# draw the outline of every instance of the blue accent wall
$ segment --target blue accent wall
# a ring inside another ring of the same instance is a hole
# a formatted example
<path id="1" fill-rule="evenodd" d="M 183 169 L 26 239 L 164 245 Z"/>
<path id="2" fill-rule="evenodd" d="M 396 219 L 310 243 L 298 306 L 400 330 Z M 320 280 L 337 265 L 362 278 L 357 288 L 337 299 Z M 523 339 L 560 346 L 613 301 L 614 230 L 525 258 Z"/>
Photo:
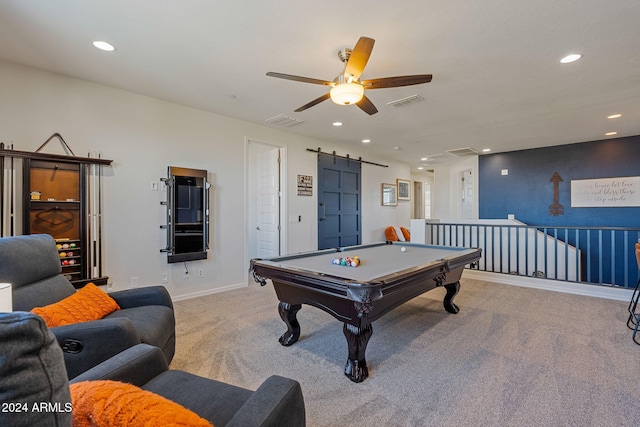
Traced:
<path id="1" fill-rule="evenodd" d="M 509 214 L 514 214 L 516 219 L 528 225 L 552 227 L 613 227 L 640 228 L 640 207 L 603 207 L 571 208 L 571 180 L 640 176 L 640 136 L 621 138 L 479 156 L 479 219 L 506 219 Z M 596 232 L 592 234 L 581 233 L 578 237 L 571 233 L 567 238 L 569 244 L 579 246 L 582 251 L 582 280 L 594 283 L 612 283 L 623 286 L 635 285 L 637 278 L 634 244 L 640 236 L 639 232 L 632 232 L 625 238 L 604 233 L 601 242 Z M 556 172 L 563 179 L 558 184 L 558 203 L 564 206 L 564 213 L 557 216 L 550 214 L 550 205 L 554 203 L 554 183 L 550 181 Z M 611 246 L 615 247 L 616 260 L 612 260 Z M 621 256 L 627 249 L 626 261 Z M 501 175 L 506 168 L 508 175 Z M 625 262 L 629 269 L 625 270 Z"/>
<path id="2" fill-rule="evenodd" d="M 516 219 L 530 225 L 567 226 L 607 226 L 640 227 L 640 207 L 602 208 L 571 208 L 570 185 L 571 180 L 619 177 L 630 176 L 640 176 L 640 136 L 629 137 L 486 155 L 479 156 L 479 218 L 484 219 L 506 219 L 508 214 L 514 214 Z M 564 214 L 557 216 L 549 214 L 549 206 L 554 202 L 554 186 L 550 179 L 557 172 L 563 181 L 559 182 L 559 203 L 564 206 Z M 508 175 L 500 175 L 503 169 L 508 169 Z"/>

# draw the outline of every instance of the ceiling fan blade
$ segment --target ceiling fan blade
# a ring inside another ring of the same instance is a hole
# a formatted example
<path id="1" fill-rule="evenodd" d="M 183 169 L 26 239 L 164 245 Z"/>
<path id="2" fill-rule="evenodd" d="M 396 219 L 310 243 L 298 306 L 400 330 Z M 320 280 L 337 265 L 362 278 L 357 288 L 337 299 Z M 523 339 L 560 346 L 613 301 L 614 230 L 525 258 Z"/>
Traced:
<path id="1" fill-rule="evenodd" d="M 367 80 L 361 82 L 365 89 L 371 89 L 388 88 L 405 86 L 421 84 L 431 82 L 432 78 L 432 74 L 423 74 L 421 75 L 413 75 L 379 78 Z"/>
<path id="2" fill-rule="evenodd" d="M 372 115 L 378 112 L 377 108 L 375 106 L 370 100 L 370 99 L 365 96 L 363 96 L 363 98 L 358 102 L 356 104 L 359 108 L 365 112 L 370 115 Z"/>
<path id="3" fill-rule="evenodd" d="M 269 76 L 284 79 L 302 82 L 323 85 L 332 85 L 332 82 L 327 81 L 318 79 L 299 76 L 287 74 L 272 72 L 267 72 L 266 75 Z"/>
<path id="4" fill-rule="evenodd" d="M 356 80 L 359 79 L 369 59 L 375 42 L 375 40 L 367 37 L 360 37 L 360 38 L 353 49 L 351 54 L 345 66 L 345 76 L 352 75 L 354 76 Z"/>
<path id="5" fill-rule="evenodd" d="M 319 97 L 293 111 L 298 112 L 299 112 L 303 111 L 320 103 L 330 98 L 330 94 L 326 92 L 326 94 Z"/>

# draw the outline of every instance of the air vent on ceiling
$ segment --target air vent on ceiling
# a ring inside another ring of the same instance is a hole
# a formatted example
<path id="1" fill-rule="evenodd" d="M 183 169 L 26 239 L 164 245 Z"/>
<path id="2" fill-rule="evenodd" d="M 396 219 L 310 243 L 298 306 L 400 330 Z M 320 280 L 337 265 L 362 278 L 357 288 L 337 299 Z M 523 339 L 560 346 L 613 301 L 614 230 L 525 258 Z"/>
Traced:
<path id="1" fill-rule="evenodd" d="M 405 106 L 409 104 L 421 101 L 424 101 L 424 98 L 419 95 L 415 94 L 417 95 L 413 95 L 393 101 L 387 103 L 387 105 L 389 105 L 393 107 L 400 107 Z"/>
<path id="2" fill-rule="evenodd" d="M 443 163 L 443 160 L 444 154 L 433 154 L 435 155 L 430 155 L 425 157 L 425 160 L 421 160 L 421 163 L 425 165 L 430 165 L 439 164 Z"/>
<path id="3" fill-rule="evenodd" d="M 303 121 L 281 114 L 273 117 L 265 120 L 265 122 L 274 125 L 284 127 L 291 127 L 303 123 Z"/>
<path id="4" fill-rule="evenodd" d="M 429 159 L 425 161 L 420 162 L 424 165 L 431 165 L 442 164 L 442 161 L 435 159 Z"/>
<path id="5" fill-rule="evenodd" d="M 476 155 L 479 153 L 477 151 L 469 147 L 466 147 L 466 148 L 447 150 L 448 151 L 446 152 L 459 157 L 471 156 Z"/>

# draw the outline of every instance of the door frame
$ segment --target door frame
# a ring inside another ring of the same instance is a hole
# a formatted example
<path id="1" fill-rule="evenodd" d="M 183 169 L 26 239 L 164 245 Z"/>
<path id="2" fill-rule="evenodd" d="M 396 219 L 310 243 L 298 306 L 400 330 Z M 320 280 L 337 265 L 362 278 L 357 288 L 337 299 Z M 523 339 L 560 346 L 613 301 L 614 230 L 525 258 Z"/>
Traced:
<path id="1" fill-rule="evenodd" d="M 279 202 L 279 218 L 280 228 L 279 233 L 280 245 L 280 255 L 287 253 L 287 227 L 286 216 L 287 196 L 286 185 L 287 179 L 286 175 L 287 153 L 287 147 L 283 145 L 265 142 L 257 138 L 245 136 L 244 151 L 244 177 L 245 185 L 243 199 L 244 197 L 244 220 L 245 226 L 243 231 L 244 251 L 244 257 L 249 263 L 249 254 L 250 250 L 249 245 L 250 228 L 255 226 L 255 224 L 249 224 L 250 212 L 254 205 L 248 196 L 250 187 L 253 183 L 249 180 L 249 160 L 251 144 L 258 144 L 268 146 L 279 149 L 280 159 L 279 171 L 280 177 L 280 182 L 279 189 L 280 193 Z"/>

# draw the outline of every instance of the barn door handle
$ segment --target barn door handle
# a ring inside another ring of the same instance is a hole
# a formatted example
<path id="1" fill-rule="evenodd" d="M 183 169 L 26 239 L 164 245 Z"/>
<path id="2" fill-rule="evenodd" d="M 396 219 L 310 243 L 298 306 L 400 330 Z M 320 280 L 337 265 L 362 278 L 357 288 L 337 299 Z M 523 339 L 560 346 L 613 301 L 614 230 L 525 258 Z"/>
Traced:
<path id="1" fill-rule="evenodd" d="M 321 205 L 323 209 L 322 217 L 318 219 L 320 220 L 318 221 L 324 221 L 326 218 L 326 207 L 325 203 L 320 203 L 320 207 Z"/>

